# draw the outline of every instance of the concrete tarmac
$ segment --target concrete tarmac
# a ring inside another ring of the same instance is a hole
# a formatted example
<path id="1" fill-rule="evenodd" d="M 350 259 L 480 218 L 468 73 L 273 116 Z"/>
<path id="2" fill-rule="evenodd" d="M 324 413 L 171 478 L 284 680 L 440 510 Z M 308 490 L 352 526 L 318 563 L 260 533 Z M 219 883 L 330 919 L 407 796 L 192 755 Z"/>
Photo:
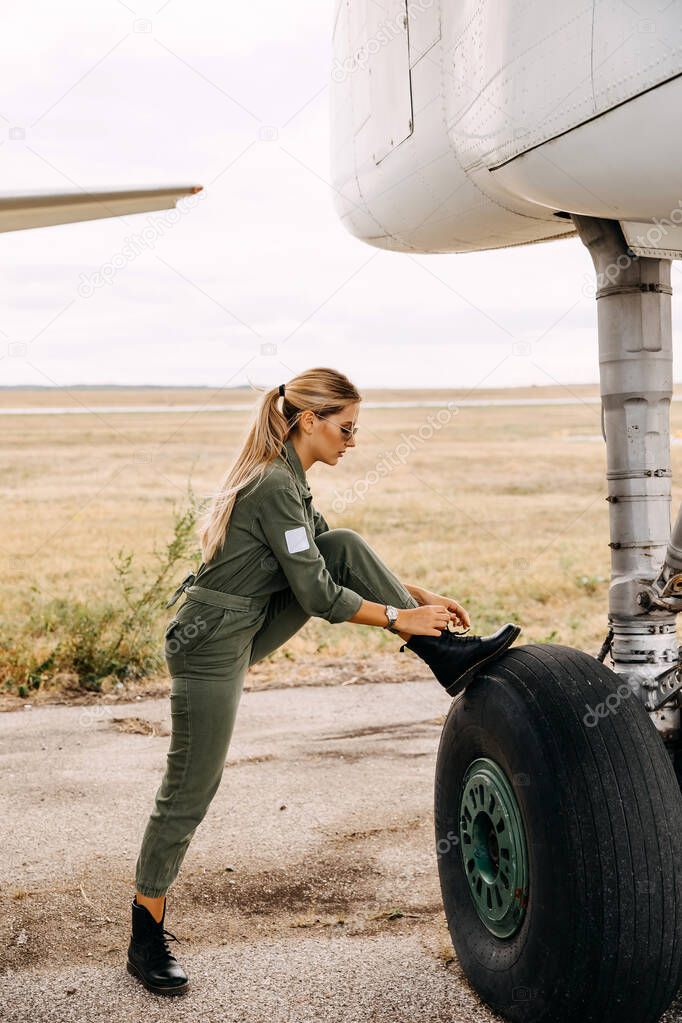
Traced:
<path id="1" fill-rule="evenodd" d="M 179 940 L 170 945 L 190 977 L 191 991 L 183 997 L 165 998 L 148 993 L 125 969 L 136 856 L 165 764 L 171 715 L 167 699 L 84 706 L 47 706 L 0 715 L 0 812 L 3 825 L 0 864 L 0 1020 L 7 1023 L 93 1023 L 105 1017 L 123 1023 L 195 1020 L 288 1023 L 381 1023 L 385 1021 L 483 1023 L 499 1020 L 469 987 L 452 948 L 441 904 L 433 832 L 433 779 L 438 739 L 450 700 L 435 682 L 428 681 L 245 691 L 220 788 L 192 842 L 175 884 L 169 889 L 165 925 Z M 682 1023 L 682 999 L 664 1017 L 665 1023 Z"/>

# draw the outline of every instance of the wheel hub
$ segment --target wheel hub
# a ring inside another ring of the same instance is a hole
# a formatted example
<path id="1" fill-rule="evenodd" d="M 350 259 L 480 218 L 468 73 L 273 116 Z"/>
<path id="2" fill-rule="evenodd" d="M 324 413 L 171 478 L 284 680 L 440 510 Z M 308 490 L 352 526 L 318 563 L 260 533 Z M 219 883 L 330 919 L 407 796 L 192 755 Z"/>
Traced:
<path id="1" fill-rule="evenodd" d="M 528 869 L 527 846 L 522 816 L 512 788 L 502 769 L 491 758 L 483 757 L 471 762 L 464 778 L 459 815 L 459 836 L 465 872 L 473 901 L 479 916 L 488 929 L 498 937 L 511 937 L 519 928 L 524 918 L 528 897 Z"/>

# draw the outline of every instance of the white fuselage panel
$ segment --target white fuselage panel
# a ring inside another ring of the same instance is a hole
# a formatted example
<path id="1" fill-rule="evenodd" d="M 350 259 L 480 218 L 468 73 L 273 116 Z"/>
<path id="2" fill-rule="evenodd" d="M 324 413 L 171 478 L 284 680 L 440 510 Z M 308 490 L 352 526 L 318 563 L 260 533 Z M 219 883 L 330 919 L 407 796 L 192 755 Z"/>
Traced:
<path id="1" fill-rule="evenodd" d="M 336 9 L 332 79 L 332 173 L 338 212 L 351 233 L 379 247 L 420 252 L 464 251 L 530 243 L 574 233 L 570 212 L 648 224 L 682 209 L 678 167 L 682 166 L 682 133 L 678 128 L 682 99 L 682 23 L 679 0 L 646 18 L 646 4 L 635 8 L 617 0 L 572 4 L 550 0 L 389 0 L 380 7 L 371 0 L 340 0 Z"/>

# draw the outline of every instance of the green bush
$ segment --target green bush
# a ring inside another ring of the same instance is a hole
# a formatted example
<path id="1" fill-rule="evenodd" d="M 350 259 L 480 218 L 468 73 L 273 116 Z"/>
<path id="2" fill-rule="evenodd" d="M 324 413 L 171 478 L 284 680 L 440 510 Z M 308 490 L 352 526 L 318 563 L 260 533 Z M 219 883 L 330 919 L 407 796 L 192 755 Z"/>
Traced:
<path id="1" fill-rule="evenodd" d="M 183 568 L 189 563 L 196 569 L 202 558 L 196 543 L 195 530 L 199 509 L 190 488 L 188 509 L 174 513 L 173 537 L 161 551 L 154 550 L 152 565 L 147 568 L 138 568 L 135 553 L 121 550 L 112 558 L 112 580 L 104 589 L 111 596 L 105 601 L 64 597 L 42 600 L 36 586 L 33 606 L 21 622 L 0 623 L 0 677 L 6 690 L 17 692 L 22 697 L 49 683 L 56 674 L 65 673 L 75 678 L 83 690 L 100 691 L 105 678 L 124 682 L 142 678 L 163 668 L 165 662 L 159 635 L 159 620 L 167 599 Z"/>

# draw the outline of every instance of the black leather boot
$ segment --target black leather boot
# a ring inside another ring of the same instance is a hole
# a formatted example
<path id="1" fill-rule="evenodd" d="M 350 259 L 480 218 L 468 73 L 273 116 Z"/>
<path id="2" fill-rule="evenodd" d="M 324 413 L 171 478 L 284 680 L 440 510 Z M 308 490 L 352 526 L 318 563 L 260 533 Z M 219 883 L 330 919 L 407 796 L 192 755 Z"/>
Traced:
<path id="1" fill-rule="evenodd" d="M 147 907 L 138 904 L 134 896 L 132 903 L 132 932 L 128 952 L 127 970 L 134 976 L 149 990 L 157 994 L 170 995 L 183 994 L 188 990 L 189 984 L 187 976 L 169 949 L 165 935 L 178 942 L 176 937 L 163 927 L 166 909 L 165 900 L 163 915 L 160 921 L 156 921 Z"/>
<path id="2" fill-rule="evenodd" d="M 494 633 L 484 637 L 463 635 L 444 629 L 439 636 L 412 635 L 400 648 L 400 652 L 404 652 L 405 645 L 423 659 L 431 669 L 448 694 L 454 696 L 468 684 L 483 665 L 497 657 L 512 644 L 521 632 L 521 628 L 513 623 L 507 623 Z"/>

